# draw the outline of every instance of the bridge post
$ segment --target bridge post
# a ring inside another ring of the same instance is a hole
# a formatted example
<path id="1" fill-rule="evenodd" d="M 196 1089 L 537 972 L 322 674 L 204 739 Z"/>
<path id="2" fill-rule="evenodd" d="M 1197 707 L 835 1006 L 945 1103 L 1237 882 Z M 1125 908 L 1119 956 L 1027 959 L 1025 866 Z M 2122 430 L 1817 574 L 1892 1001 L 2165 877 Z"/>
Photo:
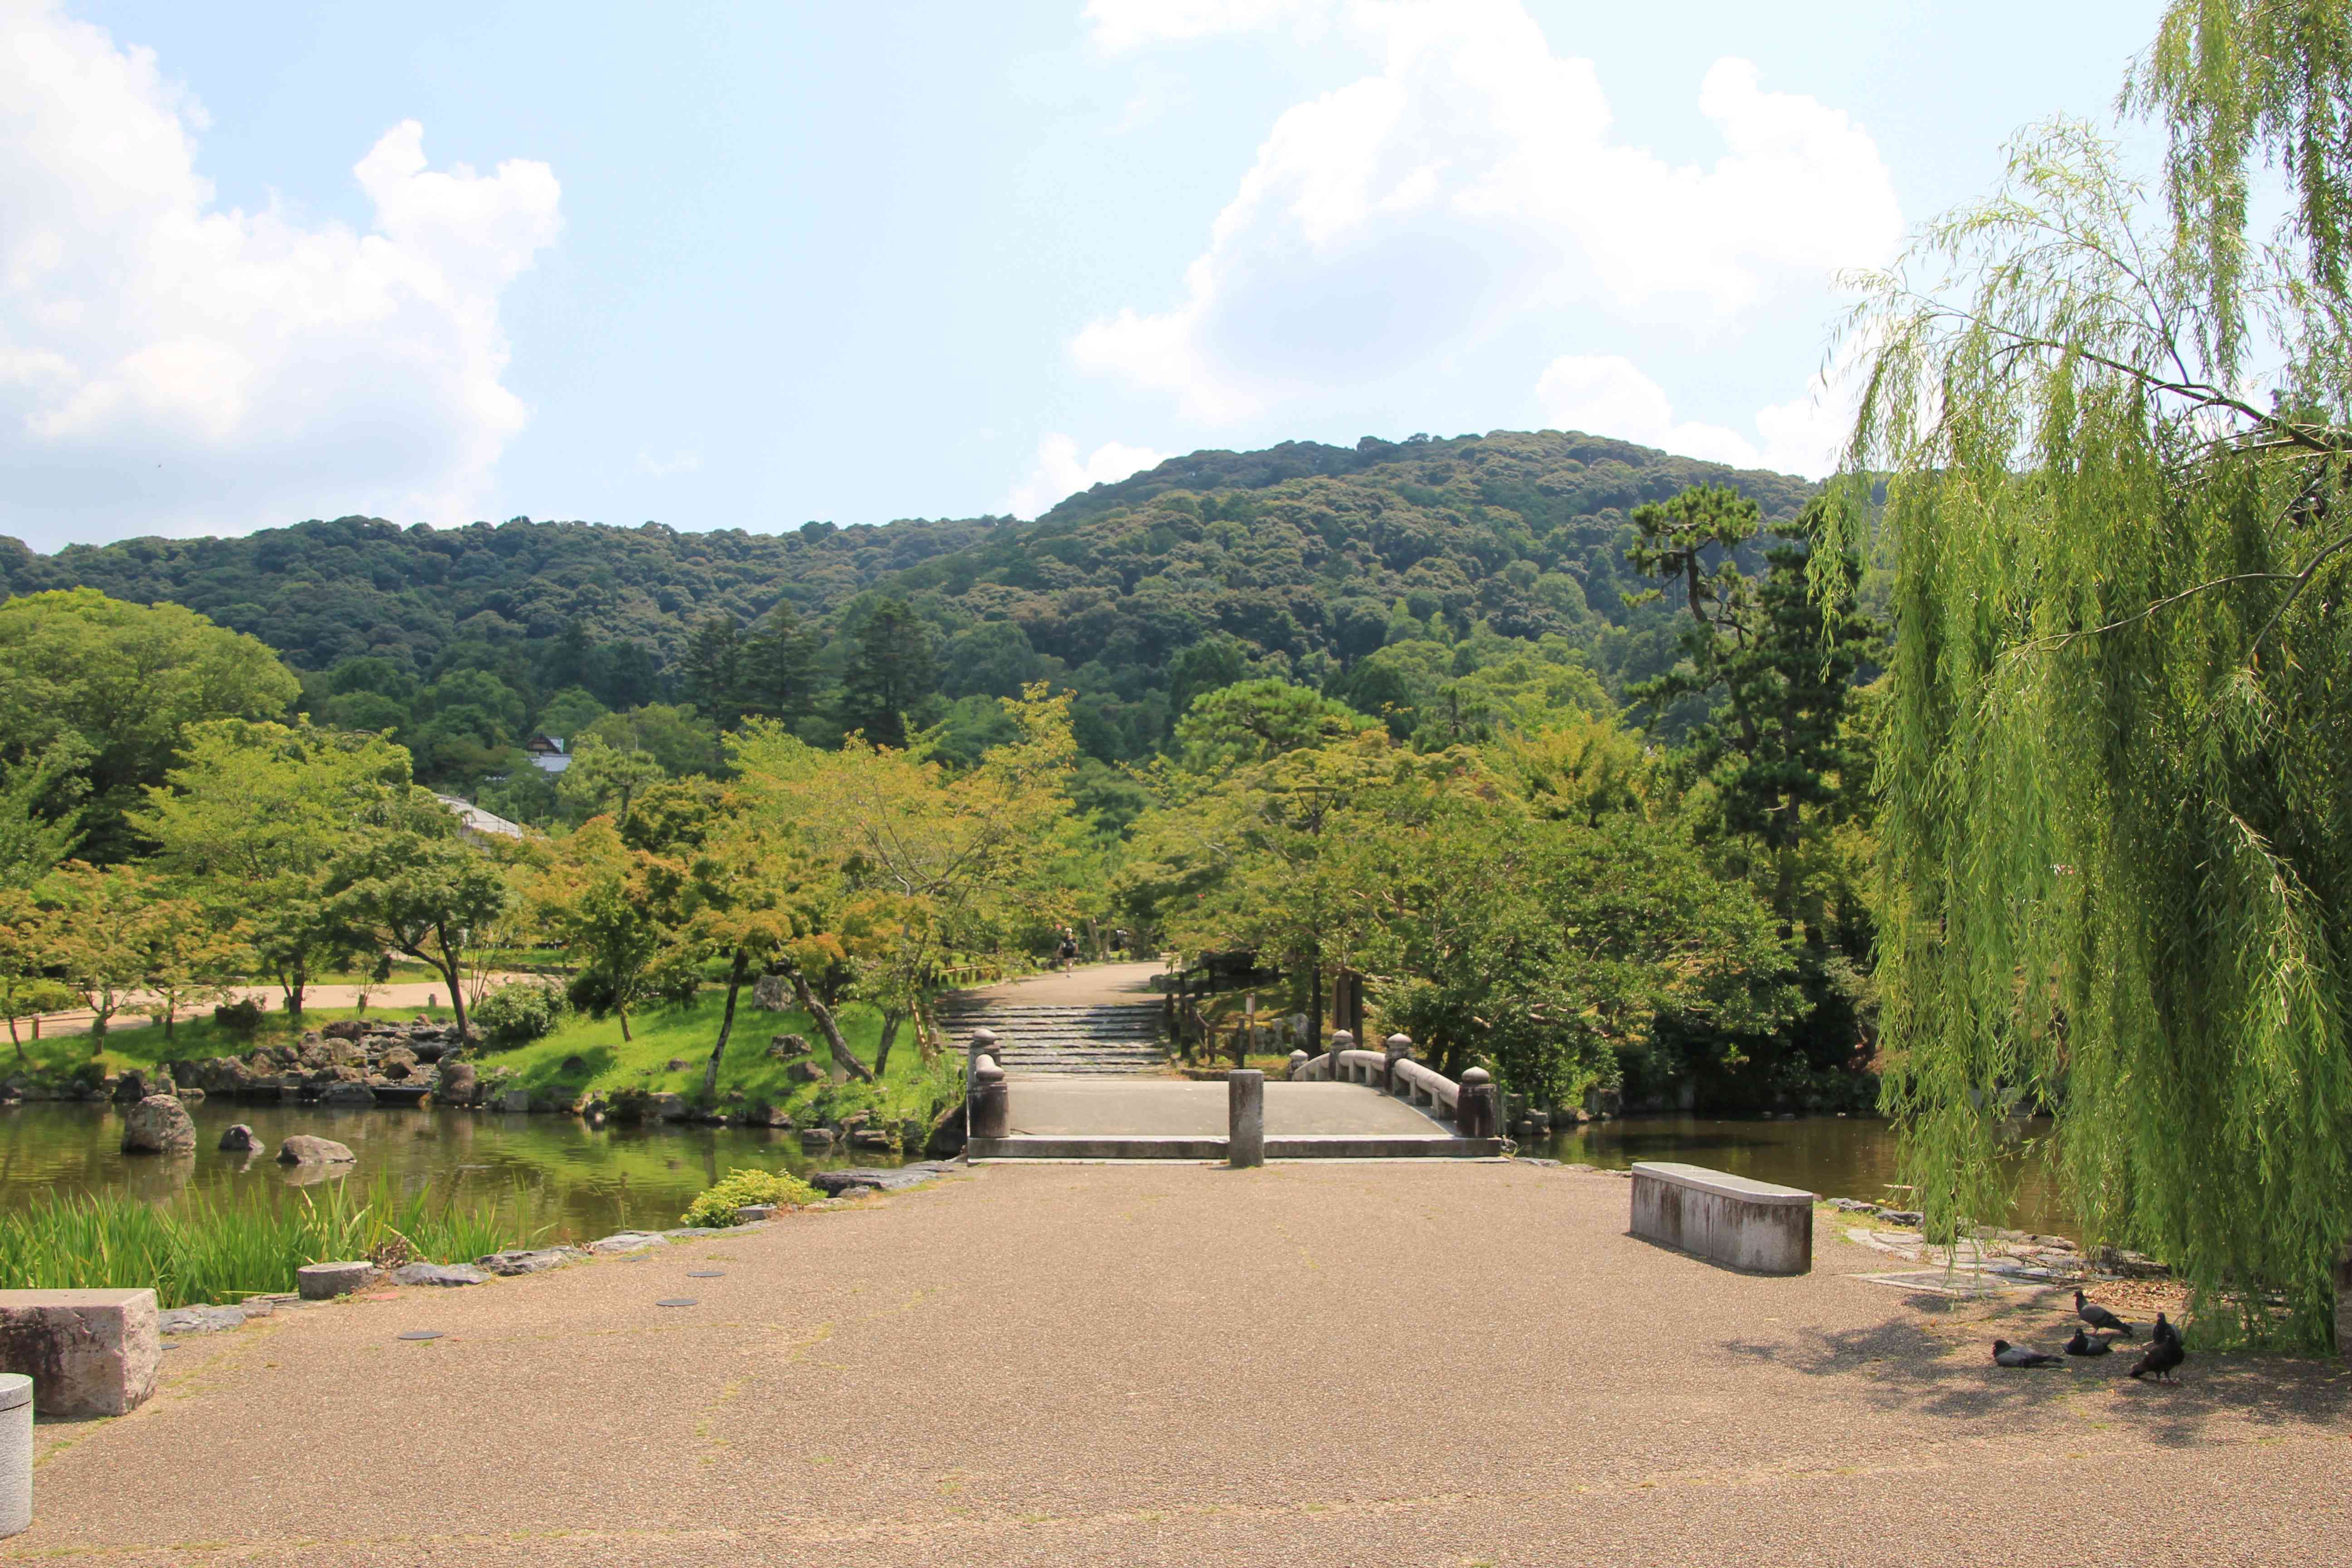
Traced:
<path id="1" fill-rule="evenodd" d="M 1346 1029 L 1336 1029 L 1330 1037 L 1328 1049 L 1331 1067 L 1330 1077 L 1333 1082 L 1353 1081 L 1351 1078 L 1344 1077 L 1339 1058 L 1341 1052 L 1356 1048 L 1355 1037 Z"/>
<path id="2" fill-rule="evenodd" d="M 975 1057 L 972 1068 L 973 1081 L 967 1101 L 970 1121 L 969 1136 L 973 1139 L 1002 1139 L 1010 1136 L 1009 1091 L 1002 1068 L 988 1055 Z"/>
<path id="3" fill-rule="evenodd" d="M 1235 1069 L 1228 1072 L 1229 1101 L 1229 1164 L 1234 1168 L 1260 1167 L 1265 1163 L 1264 1104 L 1265 1079 L 1263 1072 L 1255 1069 Z"/>
<path id="4" fill-rule="evenodd" d="M 1287 1079 L 1291 1081 L 1299 1081 L 1302 1072 L 1311 1058 L 1305 1049 L 1295 1049 L 1289 1056 Z"/>
<path id="5" fill-rule="evenodd" d="M 1001 1061 L 1001 1054 L 998 1049 L 998 1037 L 992 1031 L 983 1027 L 973 1032 L 967 1041 L 967 1089 L 971 1089 L 979 1060 L 984 1057 Z"/>
<path id="6" fill-rule="evenodd" d="M 1498 1136 L 1496 1089 L 1490 1076 L 1484 1068 L 1473 1067 L 1462 1075 L 1456 1113 L 1456 1136 L 1464 1138 L 1490 1138 Z"/>
<path id="7" fill-rule="evenodd" d="M 1394 1069 L 1399 1060 L 1412 1058 L 1413 1043 L 1408 1035 L 1397 1033 L 1388 1037 L 1385 1042 L 1385 1063 L 1382 1087 L 1391 1093 L 1396 1092 L 1397 1080 Z"/>

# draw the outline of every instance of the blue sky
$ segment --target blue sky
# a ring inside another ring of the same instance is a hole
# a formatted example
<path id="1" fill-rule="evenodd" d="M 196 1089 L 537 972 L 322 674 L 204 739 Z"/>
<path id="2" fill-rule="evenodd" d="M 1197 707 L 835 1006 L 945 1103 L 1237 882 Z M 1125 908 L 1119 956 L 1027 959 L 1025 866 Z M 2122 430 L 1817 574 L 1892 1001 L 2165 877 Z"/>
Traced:
<path id="1" fill-rule="evenodd" d="M 1523 0 L 1076 0 L 985 5 L 189 5 L 1 1 L 0 211 L 0 529 L 42 549 L 146 533 L 232 532 L 353 510 L 444 525 L 522 514 L 713 530 L 1038 510 L 1075 487 L 1191 448 L 1571 424 L 1708 456 L 1818 472 L 1836 421 L 1808 390 L 1839 307 L 1833 271 L 1888 260 L 1905 230 L 1993 181 L 2006 134 L 2052 111 L 2102 116 L 2158 7 L 2136 2 L 1591 5 Z"/>

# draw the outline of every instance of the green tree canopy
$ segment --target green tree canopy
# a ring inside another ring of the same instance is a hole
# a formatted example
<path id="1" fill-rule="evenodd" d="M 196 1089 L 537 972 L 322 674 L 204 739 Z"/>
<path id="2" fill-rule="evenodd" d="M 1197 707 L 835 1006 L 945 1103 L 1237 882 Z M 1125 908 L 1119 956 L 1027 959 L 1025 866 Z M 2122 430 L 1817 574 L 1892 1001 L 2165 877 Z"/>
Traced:
<path id="1" fill-rule="evenodd" d="M 80 588 L 36 594 L 0 603 L 0 761 L 18 766 L 70 736 L 87 747 L 88 801 L 82 809 L 83 855 L 99 864 L 122 859 L 137 847 L 125 815 L 141 805 L 142 788 L 159 784 L 176 758 L 188 724 L 216 718 L 277 719 L 299 695 L 299 683 L 266 646 L 174 604 L 131 605 Z"/>

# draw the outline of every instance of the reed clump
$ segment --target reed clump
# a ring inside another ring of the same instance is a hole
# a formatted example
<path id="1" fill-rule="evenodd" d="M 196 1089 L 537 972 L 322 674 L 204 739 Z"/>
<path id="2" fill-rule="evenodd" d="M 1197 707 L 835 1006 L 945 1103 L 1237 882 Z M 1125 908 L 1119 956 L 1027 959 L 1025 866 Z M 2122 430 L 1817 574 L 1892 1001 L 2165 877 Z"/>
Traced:
<path id="1" fill-rule="evenodd" d="M 401 1194 L 387 1174 L 362 1192 L 341 1182 L 282 1203 L 183 1194 L 165 1206 L 115 1194 L 47 1195 L 26 1210 L 0 1215 L 0 1289 L 153 1288 L 161 1306 L 232 1302 L 247 1296 L 291 1290 L 304 1264 L 343 1259 L 463 1261 L 535 1238 L 522 1229 L 523 1196 L 484 1202 L 437 1201 L 428 1187 Z"/>

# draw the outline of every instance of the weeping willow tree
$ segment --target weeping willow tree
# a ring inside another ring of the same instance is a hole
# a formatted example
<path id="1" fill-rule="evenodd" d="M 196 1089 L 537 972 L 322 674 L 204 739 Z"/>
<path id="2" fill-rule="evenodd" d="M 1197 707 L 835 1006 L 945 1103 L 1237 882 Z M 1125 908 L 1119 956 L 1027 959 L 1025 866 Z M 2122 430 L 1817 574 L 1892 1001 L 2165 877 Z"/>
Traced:
<path id="1" fill-rule="evenodd" d="M 2127 177 L 2117 149 L 2084 125 L 2054 122 L 2021 136 L 1996 195 L 1929 226 L 1896 269 L 1873 278 L 1857 324 L 1871 369 L 1838 510 L 1854 545 L 1875 525 L 1895 560 L 1894 700 L 1881 747 L 1887 1099 L 1934 1235 L 2003 1215 L 2016 1109 L 2049 1107 L 2053 1156 L 2090 1239 L 2141 1247 L 2172 1261 L 2196 1289 L 2202 1316 L 2264 1339 L 2326 1343 L 2352 1202 L 2352 376 L 2344 254 L 2352 19 L 2343 0 L 2177 0 L 2125 90 L 2124 110 L 2161 117 L 2172 135 L 2159 199 Z M 2289 212 L 2273 233 L 2252 229 L 2266 169 Z"/>

